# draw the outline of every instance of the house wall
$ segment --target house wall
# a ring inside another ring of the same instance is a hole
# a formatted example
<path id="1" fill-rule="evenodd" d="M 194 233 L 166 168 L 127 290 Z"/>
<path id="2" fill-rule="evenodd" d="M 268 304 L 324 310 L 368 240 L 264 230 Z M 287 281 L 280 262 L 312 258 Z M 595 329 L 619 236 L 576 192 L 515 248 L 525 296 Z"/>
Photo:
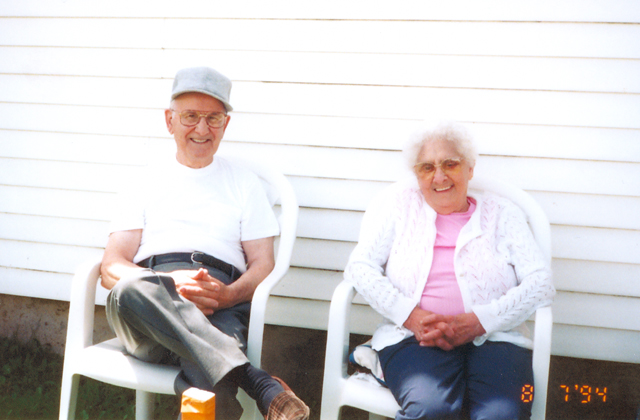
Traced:
<path id="1" fill-rule="evenodd" d="M 531 5 L 505 1 L 395 2 L 391 8 L 387 2 L 226 2 L 194 1 L 178 8 L 175 2 L 83 2 L 75 0 L 12 0 L 0 2 L 0 294 L 67 301 L 72 274 L 80 262 L 100 254 L 105 244 L 112 197 L 132 172 L 173 147 L 163 122 L 173 76 L 179 68 L 197 65 L 212 66 L 234 80 L 231 99 L 235 109 L 220 152 L 265 161 L 281 169 L 294 185 L 301 206 L 298 236 L 290 272 L 271 303 L 269 321 L 283 325 L 325 330 L 329 299 L 356 241 L 362 214 L 374 193 L 406 174 L 399 152 L 410 131 L 425 117 L 440 116 L 467 122 L 475 134 L 481 155 L 475 173 L 499 176 L 529 191 L 545 210 L 552 224 L 554 279 L 559 292 L 554 307 L 553 354 L 640 363 L 640 233 L 640 3 L 631 0 L 541 1 Z M 362 306 L 353 322 L 355 332 L 369 332 L 376 319 Z"/>

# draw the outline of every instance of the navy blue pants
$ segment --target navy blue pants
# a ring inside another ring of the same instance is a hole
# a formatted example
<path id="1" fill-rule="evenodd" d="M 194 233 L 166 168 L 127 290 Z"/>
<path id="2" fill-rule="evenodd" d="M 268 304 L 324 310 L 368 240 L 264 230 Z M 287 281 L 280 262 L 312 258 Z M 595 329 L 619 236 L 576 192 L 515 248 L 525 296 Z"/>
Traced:
<path id="1" fill-rule="evenodd" d="M 494 420 L 507 419 L 529 419 L 531 415 L 531 399 L 528 391 L 533 383 L 532 360 L 532 351 L 508 343 L 488 342 L 478 347 L 470 343 L 448 351 L 430 347 L 421 347 L 414 337 L 410 337 L 395 345 L 387 347 L 379 352 L 380 361 L 385 377 L 385 381 L 401 408 L 396 415 L 396 420 L 423 419 L 450 419 L 469 418 L 473 420 L 488 419 Z M 525 391 L 525 397 L 523 402 L 523 386 Z"/>

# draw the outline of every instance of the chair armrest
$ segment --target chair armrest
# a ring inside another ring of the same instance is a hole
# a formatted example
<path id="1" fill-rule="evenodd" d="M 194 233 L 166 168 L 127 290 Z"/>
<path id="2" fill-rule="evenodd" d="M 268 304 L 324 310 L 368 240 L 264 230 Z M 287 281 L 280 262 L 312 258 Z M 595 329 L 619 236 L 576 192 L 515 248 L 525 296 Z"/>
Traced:
<path id="1" fill-rule="evenodd" d="M 328 328 L 327 333 L 327 350 L 325 358 L 325 362 L 324 381 L 334 381 L 339 378 L 343 379 L 347 378 L 347 360 L 349 348 L 349 343 L 350 329 L 349 331 L 351 307 L 352 302 L 356 294 L 356 290 L 350 282 L 342 281 L 336 288 L 333 295 L 330 307 Z"/>
<path id="2" fill-rule="evenodd" d="M 249 325 L 247 356 L 253 366 L 260 368 L 261 364 L 262 345 L 263 341 L 267 302 L 272 290 L 288 271 L 289 263 L 278 265 L 277 263 L 272 271 L 261 283 L 255 290 L 252 300 L 252 306 Z"/>
<path id="3" fill-rule="evenodd" d="M 535 362 L 540 362 L 546 365 L 545 371 L 548 379 L 549 368 L 548 370 L 551 349 L 552 327 L 553 323 L 552 311 L 551 306 L 548 306 L 537 309 L 535 316 L 534 337 L 534 366 L 538 364 Z"/>
<path id="4" fill-rule="evenodd" d="M 72 284 L 67 331 L 65 354 L 83 349 L 93 344 L 94 315 L 96 290 L 97 283 L 100 276 L 100 271 L 101 259 L 92 259 L 80 265 L 76 271 L 72 281 Z"/>
<path id="5" fill-rule="evenodd" d="M 535 316 L 533 354 L 534 383 L 536 392 L 533 404 L 533 412 L 540 414 L 540 418 L 545 418 L 549 373 L 553 320 L 551 305 L 537 309 Z"/>
<path id="6" fill-rule="evenodd" d="M 253 366 L 259 368 L 261 364 L 261 359 L 267 301 L 273 289 L 282 279 L 289 269 L 291 258 L 296 237 L 299 207 L 295 193 L 289 181 L 282 175 L 263 168 L 263 176 L 269 176 L 269 180 L 276 188 L 280 194 L 281 213 L 279 218 L 280 236 L 274 269 L 261 283 L 254 292 L 249 326 L 247 356 Z"/>

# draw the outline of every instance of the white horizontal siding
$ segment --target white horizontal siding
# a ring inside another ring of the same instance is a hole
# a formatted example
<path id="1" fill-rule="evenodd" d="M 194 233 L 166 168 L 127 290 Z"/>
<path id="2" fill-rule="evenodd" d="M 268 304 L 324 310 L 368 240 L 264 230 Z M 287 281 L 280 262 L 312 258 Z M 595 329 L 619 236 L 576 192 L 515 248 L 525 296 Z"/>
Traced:
<path id="1" fill-rule="evenodd" d="M 625 231 L 615 232 L 609 235 L 601 229 L 570 227 L 566 228 L 555 226 L 551 230 L 552 235 L 553 257 L 561 259 L 582 260 L 626 264 L 640 264 L 640 257 L 636 249 L 640 246 L 637 232 L 631 231 Z M 296 265 L 327 269 L 340 269 L 344 268 L 348 255 L 342 257 L 341 252 L 352 249 L 351 242 L 339 241 L 331 239 L 311 239 L 300 236 L 296 246 L 300 252 L 293 252 L 297 257 Z M 323 231 L 332 225 L 326 224 L 306 230 L 322 231 L 321 236 L 332 236 Z M 627 279 L 629 283 L 635 279 Z"/>
<path id="2" fill-rule="evenodd" d="M 429 115 L 440 115 L 450 118 L 455 114 L 461 121 L 475 121 L 489 123 L 602 127 L 613 128 L 640 128 L 640 94 L 564 92 L 558 91 L 528 91 L 449 88 L 337 85 L 288 84 L 253 82 L 238 82 L 233 87 L 234 107 L 241 112 L 354 117 L 359 118 L 389 118 L 421 120 Z M 0 100 L 6 102 L 113 107 L 123 106 L 123 101 L 130 107 L 157 108 L 166 107 L 170 84 L 170 80 L 46 76 L 0 75 Z M 122 113 L 122 124 L 137 125 L 132 115 Z M 73 114 L 68 114 L 65 120 L 69 123 Z M 308 98 L 301 102 L 298 98 Z"/>
<path id="3" fill-rule="evenodd" d="M 511 182 L 527 190 L 636 197 L 640 194 L 640 165 L 636 163 L 600 162 L 572 160 L 522 158 L 493 156 L 481 156 L 477 162 L 476 174 L 498 176 L 508 173 Z M 298 176 L 389 182 L 405 177 L 408 173 L 398 152 L 349 149 L 315 148 L 299 146 L 271 145 L 227 142 L 220 147 L 222 151 L 231 155 L 270 156 L 270 162 L 288 174 Z M 112 191 L 129 177 L 138 167 L 93 163 L 8 158 L 0 158 L 0 164 L 6 169 L 0 175 L 0 185 L 21 185 L 35 187 L 63 188 L 91 191 Z M 46 172 L 48 177 L 42 177 L 38 170 Z"/>
<path id="4" fill-rule="evenodd" d="M 556 280 L 556 286 L 566 292 L 589 295 L 601 295 L 602 300 L 606 300 L 608 295 L 622 297 L 640 297 L 640 284 L 628 282 L 628 278 L 637 278 L 640 273 L 640 268 L 636 265 L 629 265 L 601 262 L 590 262 L 560 259 L 554 259 L 552 267 Z M 341 271 L 333 270 L 318 271 L 314 269 L 296 267 L 291 269 L 282 285 L 278 287 L 276 294 L 307 299 L 329 300 L 333 288 L 342 278 Z M 582 311 L 592 310 L 586 305 L 582 305 Z M 630 322 L 637 322 L 635 316 Z M 608 308 L 615 313 L 615 308 Z"/>
<path id="5" fill-rule="evenodd" d="M 292 0 L 282 0 L 265 2 L 244 0 L 224 3 L 212 3 L 206 0 L 194 0 L 189 4 L 203 16 L 220 18 L 283 19 L 345 19 L 428 20 L 503 21 L 557 21 L 580 22 L 638 22 L 640 18 L 640 6 L 633 0 L 567 0 L 561 1 L 543 0 L 530 4 L 516 4 L 508 0 L 491 0 L 480 2 L 472 0 L 454 0 L 441 4 L 414 0 L 395 3 L 391 9 L 387 2 L 379 0 L 367 1 L 366 6 L 361 2 L 343 2 L 339 0 L 330 0 L 319 3 L 309 3 Z M 172 1 L 164 0 L 155 1 L 152 9 L 147 4 L 121 0 L 114 0 L 98 6 L 78 0 L 68 1 L 32 0 L 26 1 L 8 0 L 0 4 L 0 16 L 49 17 L 55 16 L 68 17 L 194 17 L 192 10 L 177 9 Z"/>
<path id="6" fill-rule="evenodd" d="M 0 278 L 3 284 L 1 293 L 6 294 L 56 300 L 69 300 L 72 276 L 64 273 L 45 272 L 41 272 L 30 269 L 24 269 L 4 266 L 0 268 Z"/>
<path id="7" fill-rule="evenodd" d="M 0 248 L 2 251 L 0 254 L 0 267 L 14 268 L 44 272 L 48 277 L 49 273 L 61 273 L 70 275 L 74 272 L 80 263 L 101 254 L 101 248 L 94 248 L 83 246 L 74 246 L 53 244 L 37 242 L 20 241 L 0 239 Z M 20 295 L 27 296 L 40 293 L 32 287 L 27 287 Z M 5 287 L 3 281 L 3 292 Z"/>
<path id="8" fill-rule="evenodd" d="M 99 6 L 76 0 L 0 2 L 0 292 L 66 300 L 70 279 L 79 262 L 99 254 L 106 241 L 111 202 L 117 189 L 140 167 L 174 147 L 166 131 L 163 114 L 175 70 L 192 65 L 210 65 L 232 78 L 234 113 L 221 152 L 267 161 L 282 170 L 291 180 L 302 208 L 291 270 L 270 306 L 269 320 L 286 325 L 326 328 L 327 303 L 357 240 L 362 212 L 377 192 L 407 174 L 400 152 L 406 137 L 421 119 L 437 114 L 469 123 L 481 153 L 475 173 L 503 177 L 530 192 L 545 210 L 552 224 L 554 277 L 559 292 L 555 307 L 554 354 L 638 362 L 633 350 L 640 328 L 634 311 L 640 294 L 640 53 L 640 6 L 634 0 L 543 1 L 528 5 L 506 1 L 452 1 L 441 4 L 409 1 L 382 8 L 387 3 L 270 1 L 266 2 L 191 2 L 189 10 L 176 11 L 174 2 L 156 1 L 151 9 L 141 3 L 115 0 Z M 370 332 L 377 319 L 366 306 L 357 305 L 352 322 L 355 332 Z"/>
<path id="9" fill-rule="evenodd" d="M 75 217 L 61 217 L 56 214 L 65 213 L 65 208 L 54 208 L 58 201 L 54 195 L 47 200 L 41 200 L 39 207 L 31 201 L 31 216 L 19 206 L 13 206 L 9 200 L 4 200 L 0 207 L 0 235 L 6 239 L 66 245 L 101 247 L 105 245 L 109 216 L 107 194 L 97 197 L 105 203 L 102 214 L 93 214 L 90 208 L 78 209 Z M 309 246 L 308 252 L 301 252 L 299 258 L 308 255 L 309 260 L 301 259 L 296 265 L 330 269 L 343 269 L 346 256 L 340 256 L 345 247 L 352 246 L 357 240 L 362 212 L 302 208 L 298 230 L 299 241 L 296 248 L 302 250 Z M 560 260 L 583 260 L 604 263 L 620 263 L 633 266 L 640 263 L 637 251 L 639 237 L 637 231 L 628 229 L 610 229 L 574 226 L 552 225 L 552 237 L 555 259 Z M 327 256 L 329 261 L 340 261 L 337 266 L 335 262 L 330 262 L 326 266 L 315 260 L 321 255 Z M 91 207 L 99 205 L 101 201 L 93 201 Z M 328 245 L 325 241 L 332 241 L 340 244 Z M 30 201 L 25 199 L 24 206 L 28 206 Z M 0 192 L 12 190 L 5 187 Z M 40 198 L 48 196 L 45 194 L 38 194 Z M 19 204 L 23 200 L 16 200 Z"/>
<path id="10" fill-rule="evenodd" d="M 5 45 L 117 48 L 185 49 L 185 39 L 175 34 L 189 34 L 189 49 L 212 49 L 211 32 L 218 34 L 216 49 L 254 51 L 280 51 L 438 54 L 563 57 L 640 58 L 640 29 L 634 25 L 616 25 L 591 23 L 505 22 L 488 22 L 413 20 L 396 21 L 384 20 L 314 20 L 173 18 L 169 19 L 67 18 L 38 19 L 13 17 L 0 19 L 0 33 Z"/>
<path id="11" fill-rule="evenodd" d="M 79 133 L 40 131 L 22 131 L 29 125 L 25 124 L 16 129 L 6 130 L 0 130 L 0 157 L 44 161 L 83 162 L 126 165 L 141 165 L 140 157 L 144 156 L 149 147 L 147 139 L 138 137 L 98 135 Z M 55 106 L 10 106 L 3 103 L 0 108 L 12 109 L 8 115 L 13 118 L 14 125 L 23 111 L 35 114 L 46 113 Z M 85 118 L 87 113 L 75 114 L 80 119 Z M 54 129 L 58 127 L 49 125 L 49 129 Z M 125 149 L 128 153 L 122 153 Z"/>
<path id="12" fill-rule="evenodd" d="M 469 57 L 462 55 L 409 53 L 394 53 L 392 57 L 385 53 L 366 53 L 352 54 L 333 52 L 309 52 L 218 50 L 205 50 L 209 61 L 221 63 L 228 74 L 234 75 L 234 80 L 256 80 L 272 82 L 291 83 L 410 86 L 417 87 L 440 87 L 597 92 L 639 93 L 640 81 L 634 75 L 640 71 L 640 62 L 628 59 L 613 59 L 605 61 L 591 58 L 541 57 L 482 55 L 473 58 L 473 71 L 468 70 Z M 8 74 L 43 74 L 42 64 L 47 63 L 46 75 L 62 75 L 135 78 L 162 77 L 170 79 L 174 74 L 158 74 L 158 70 L 166 68 L 168 64 L 189 60 L 193 52 L 182 50 L 150 49 L 95 49 L 87 47 L 55 48 L 29 46 L 21 47 L 0 47 L 0 54 L 6 58 L 0 65 L 0 72 Z M 388 71 L 390 62 L 395 71 Z M 121 62 L 128 62 L 128 66 L 120 66 Z"/>
<path id="13" fill-rule="evenodd" d="M 30 157 L 48 159 L 74 160 L 111 163 L 136 163 L 160 143 L 169 142 L 159 109 L 122 109 L 48 105 L 0 103 L 0 111 L 6 120 L 0 136 L 0 153 L 5 157 Z M 234 113 L 226 137 L 227 141 L 241 142 L 384 150 L 400 150 L 407 136 L 416 125 L 417 120 L 377 120 L 370 118 L 351 118 L 335 116 L 317 116 Z M 543 157 L 622 162 L 640 162 L 640 143 L 637 139 L 637 129 L 627 129 L 543 126 L 520 124 L 488 123 L 471 123 L 478 140 L 479 153 L 487 155 Z M 121 147 L 126 147 L 127 153 L 121 153 Z M 257 126 L 261 128 L 257 133 L 252 128 Z M 144 130 L 145 125 L 151 126 L 148 130 Z M 38 119 L 30 118 L 38 114 Z"/>
<path id="14" fill-rule="evenodd" d="M 555 258 L 552 264 L 555 286 L 561 290 L 604 295 L 640 297 L 640 283 L 636 280 L 640 278 L 640 266 L 636 264 L 622 264 L 610 262 L 575 260 L 561 259 Z"/>
<path id="15" fill-rule="evenodd" d="M 17 214 L 0 213 L 0 234 L 3 239 L 40 243 L 100 248 L 105 246 L 108 229 L 108 222 L 98 222 L 90 220 L 33 216 L 28 216 Z"/>
<path id="16" fill-rule="evenodd" d="M 115 194 L 90 191 L 80 191 L 46 188 L 35 188 L 15 186 L 0 185 L 0 212 L 27 215 L 56 217 L 63 218 L 97 220 L 105 221 L 110 219 L 110 203 Z"/>

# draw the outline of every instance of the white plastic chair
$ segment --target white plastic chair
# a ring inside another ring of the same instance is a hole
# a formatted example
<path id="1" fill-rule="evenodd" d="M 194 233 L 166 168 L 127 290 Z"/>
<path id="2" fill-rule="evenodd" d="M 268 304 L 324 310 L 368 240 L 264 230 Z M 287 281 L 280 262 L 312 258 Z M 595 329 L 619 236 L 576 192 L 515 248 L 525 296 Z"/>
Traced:
<path id="1" fill-rule="evenodd" d="M 64 362 L 59 419 L 75 419 L 77 396 L 80 375 L 114 385 L 136 390 L 136 419 L 152 419 L 153 415 L 154 393 L 176 395 L 173 386 L 180 369 L 176 367 L 147 363 L 125 354 L 123 346 L 117 338 L 95 344 L 93 342 L 94 314 L 96 289 L 100 274 L 100 260 L 94 260 L 81 265 L 73 278 Z M 258 287 L 253 296 L 248 338 L 247 355 L 253 366 L 260 367 L 266 306 L 271 291 L 288 271 L 297 228 L 298 206 L 296 197 L 290 184 L 283 175 L 263 165 L 234 157 L 229 159 L 250 169 L 262 179 L 272 204 L 279 200 L 281 210 L 278 219 L 281 231 L 278 243 L 274 269 Z M 259 412 L 254 402 L 241 391 L 238 396 L 244 408 L 243 419 L 259 418 Z"/>
<path id="2" fill-rule="evenodd" d="M 370 419 L 393 418 L 400 408 L 391 393 L 387 388 L 347 374 L 347 366 L 349 346 L 349 321 L 352 302 L 356 292 L 352 285 L 343 281 L 338 286 L 334 292 L 330 308 L 321 410 L 321 420 L 337 420 L 340 416 L 340 410 L 343 405 L 353 407 L 369 412 Z M 535 394 L 532 410 L 532 420 L 545 420 L 551 344 L 552 322 L 551 307 L 537 309 L 535 316 L 533 363 Z M 509 199 L 522 208 L 526 215 L 531 229 L 548 263 L 551 261 L 550 227 L 547 217 L 539 205 L 529 194 L 518 188 L 493 179 L 475 176 L 469 185 L 469 189 L 490 191 Z"/>

